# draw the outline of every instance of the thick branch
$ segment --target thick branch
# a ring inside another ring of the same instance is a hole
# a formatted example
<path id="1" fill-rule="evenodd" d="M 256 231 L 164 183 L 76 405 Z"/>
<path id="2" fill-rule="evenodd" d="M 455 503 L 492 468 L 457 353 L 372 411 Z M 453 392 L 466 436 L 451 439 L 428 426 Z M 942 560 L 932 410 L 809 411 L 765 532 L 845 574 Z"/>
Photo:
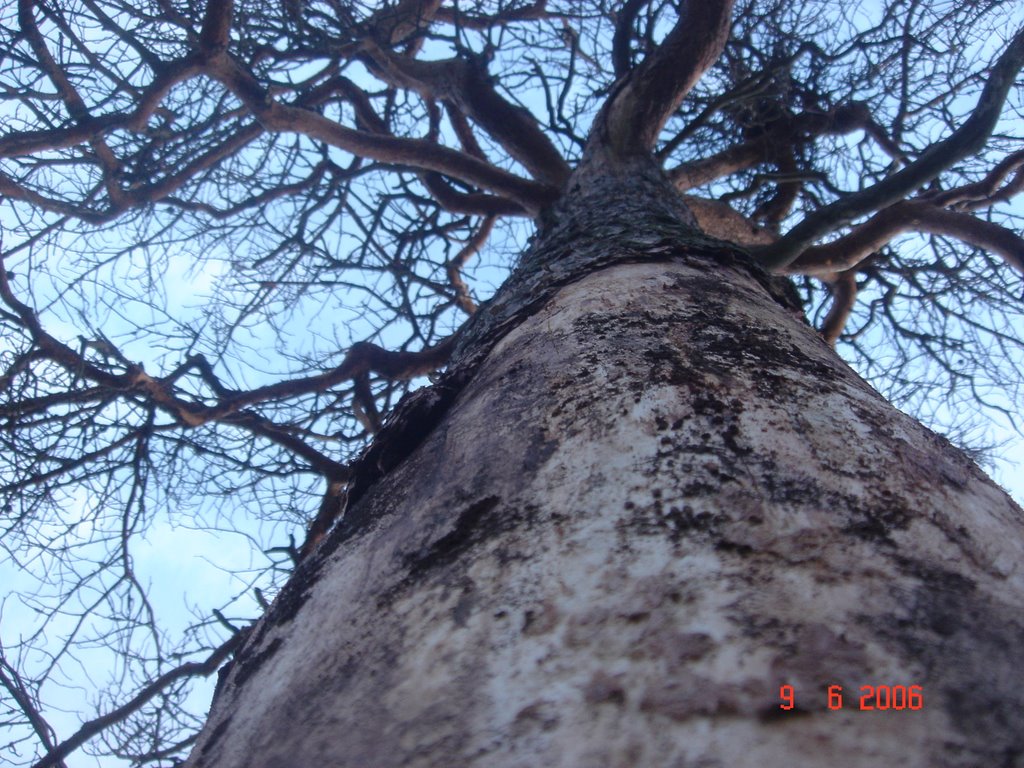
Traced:
<path id="1" fill-rule="evenodd" d="M 536 180 L 558 187 L 569 177 L 570 167 L 531 114 L 509 102 L 500 95 L 490 81 L 483 62 L 452 59 L 437 61 L 420 61 L 372 44 L 366 44 L 366 62 L 376 76 L 393 86 L 411 89 L 427 100 L 437 99 L 452 103 L 490 134 L 510 155 L 527 169 Z"/>
<path id="2" fill-rule="evenodd" d="M 382 9 L 375 13 L 369 22 L 377 37 L 389 45 L 396 45 L 407 40 L 429 25 L 441 4 L 441 0 L 400 0 L 397 4 Z"/>
<path id="3" fill-rule="evenodd" d="M 955 237 L 969 244 L 998 255 L 1009 265 L 1024 274 L 1024 240 L 1014 232 L 1004 227 L 968 214 L 942 209 L 933 209 L 920 219 L 918 226 L 919 231 Z"/>
<path id="4" fill-rule="evenodd" d="M 611 151 L 620 156 L 650 151 L 665 123 L 703 74 L 718 58 L 728 38 L 732 0 L 687 0 L 676 24 L 660 45 L 635 68 L 611 96 L 599 116 L 593 140 L 608 141 Z"/>
<path id="5" fill-rule="evenodd" d="M 233 7 L 233 0 L 208 0 L 199 39 L 200 49 L 205 53 L 209 54 L 225 50 L 228 46 Z"/>
<path id="6" fill-rule="evenodd" d="M 431 171 L 422 174 L 421 178 L 426 188 L 438 203 L 448 212 L 487 216 L 504 215 L 525 216 L 529 212 L 516 202 L 499 196 L 480 193 L 465 193 L 457 190 L 444 180 L 440 174 Z"/>
<path id="7" fill-rule="evenodd" d="M 972 210 L 1006 200 L 1024 190 L 1024 150 L 1010 154 L 997 164 L 982 180 L 953 189 L 924 196 L 930 202 L 938 206 Z M 1015 177 L 1002 187 L 999 186 L 1010 174 L 1016 172 Z"/>
<path id="8" fill-rule="evenodd" d="M 5 175 L 0 174 L 0 196 L 29 203 L 40 209 L 79 219 L 96 225 L 105 223 L 114 219 L 124 210 L 113 206 L 102 212 L 93 211 L 75 204 L 43 196 L 37 192 L 15 182 Z"/>
<path id="9" fill-rule="evenodd" d="M 827 275 L 851 269 L 872 253 L 903 232 L 914 231 L 955 237 L 975 246 L 998 254 L 1013 267 L 1024 273 L 1024 239 L 1008 229 L 968 214 L 937 208 L 929 202 L 905 201 L 886 208 L 844 236 L 826 244 L 806 249 L 797 259 L 780 271 L 789 274 Z"/>
<path id="10" fill-rule="evenodd" d="M 514 201 L 498 196 L 479 193 L 464 193 L 454 189 L 438 172 L 428 171 L 420 174 L 423 184 L 439 204 L 449 212 L 482 215 L 528 215 L 528 211 Z M 340 77 L 330 83 L 330 90 L 339 90 L 353 106 L 356 114 L 357 125 L 369 132 L 384 136 L 389 135 L 386 123 L 377 114 L 364 91 L 346 78 Z M 467 154 L 487 162 L 475 141 L 467 144 L 467 139 L 472 139 L 471 133 L 467 138 L 460 136 Z M 460 114 L 457 109 L 450 109 L 450 113 Z"/>
<path id="11" fill-rule="evenodd" d="M 466 154 L 437 144 L 428 140 L 402 138 L 359 131 L 345 127 L 315 112 L 275 102 L 254 78 L 225 56 L 219 56 L 209 73 L 226 85 L 251 111 L 264 127 L 272 131 L 300 133 L 357 155 L 376 160 L 436 171 L 484 188 L 515 201 L 532 214 L 557 197 L 557 190 L 549 186 L 523 179 Z"/>
<path id="12" fill-rule="evenodd" d="M 615 76 L 619 78 L 626 74 L 630 68 L 630 48 L 632 40 L 633 25 L 640 10 L 651 1 L 649 0 L 627 0 L 617 15 L 611 53 Z"/>
<path id="13" fill-rule="evenodd" d="M 457 7 L 447 8 L 439 8 L 434 15 L 435 20 L 446 24 L 455 25 L 464 29 L 484 30 L 507 25 L 515 22 L 540 19 L 545 18 L 549 15 L 546 9 L 546 0 L 536 0 L 533 4 L 517 8 L 507 9 L 498 14 L 492 15 L 478 15 L 462 13 Z"/>
<path id="14" fill-rule="evenodd" d="M 837 274 L 830 283 L 833 294 L 833 300 L 828 312 L 822 324 L 821 333 L 824 339 L 830 346 L 834 347 L 846 325 L 855 303 L 857 295 L 856 272 L 853 270 Z"/>
<path id="15" fill-rule="evenodd" d="M 41 151 L 62 149 L 78 145 L 92 137 L 130 124 L 131 118 L 122 114 L 112 114 L 95 117 L 86 117 L 72 125 L 59 128 L 11 133 L 0 138 L 0 157 L 26 156 Z"/>
<path id="16" fill-rule="evenodd" d="M 733 173 L 750 168 L 771 158 L 775 147 L 782 145 L 793 149 L 817 136 L 846 134 L 860 129 L 875 139 L 889 155 L 901 161 L 905 157 L 874 121 L 866 105 L 858 102 L 842 105 L 826 112 L 809 112 L 796 115 L 771 127 L 767 135 L 729 147 L 711 156 L 683 164 L 668 171 L 669 177 L 680 191 L 685 191 Z"/>
<path id="17" fill-rule="evenodd" d="M 668 176 L 678 190 L 685 191 L 701 186 L 722 177 L 751 167 L 763 161 L 766 154 L 764 144 L 760 141 L 753 141 L 733 146 L 705 158 L 681 165 L 668 171 Z"/>

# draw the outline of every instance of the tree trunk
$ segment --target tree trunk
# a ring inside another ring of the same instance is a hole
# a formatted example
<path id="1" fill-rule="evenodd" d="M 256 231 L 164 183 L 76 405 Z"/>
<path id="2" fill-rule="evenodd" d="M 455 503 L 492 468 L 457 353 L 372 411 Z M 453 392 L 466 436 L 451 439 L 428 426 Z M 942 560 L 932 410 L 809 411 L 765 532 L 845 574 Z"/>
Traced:
<path id="1" fill-rule="evenodd" d="M 509 283 L 475 318 L 441 383 L 411 398 L 360 464 L 344 519 L 314 555 L 305 560 L 223 678 L 208 723 L 187 765 L 219 768 L 447 766 L 1009 766 L 1024 754 L 1024 518 L 1019 508 L 959 451 L 886 403 L 835 355 L 740 249 L 696 233 L 679 199 L 652 170 L 612 173 L 595 162 L 578 173 Z M 782 685 L 791 685 L 796 708 L 783 710 Z"/>

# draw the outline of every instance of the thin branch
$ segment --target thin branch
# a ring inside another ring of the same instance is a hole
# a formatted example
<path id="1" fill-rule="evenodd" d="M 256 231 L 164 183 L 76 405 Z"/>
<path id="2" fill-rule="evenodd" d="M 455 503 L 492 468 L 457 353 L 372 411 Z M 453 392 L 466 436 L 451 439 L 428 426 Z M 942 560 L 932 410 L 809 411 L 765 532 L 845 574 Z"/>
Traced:
<path id="1" fill-rule="evenodd" d="M 367 342 L 353 344 L 341 364 L 331 371 L 313 376 L 285 381 L 248 391 L 230 392 L 218 383 L 210 385 L 220 398 L 212 405 L 184 400 L 174 393 L 173 384 L 182 374 L 181 366 L 165 378 L 150 376 L 138 365 L 127 363 L 125 373 L 115 373 L 90 362 L 83 356 L 47 333 L 32 310 L 14 296 L 3 268 L 3 257 L 0 253 L 0 298 L 14 310 L 44 354 L 77 375 L 101 384 L 95 391 L 102 396 L 114 391 L 122 396 L 143 395 L 151 403 L 173 417 L 179 424 L 195 428 L 214 421 L 229 423 L 267 438 L 309 461 L 319 472 L 332 477 L 344 477 L 349 468 L 318 452 L 284 427 L 244 408 L 263 402 L 323 391 L 336 384 L 374 372 L 391 379 L 409 379 L 435 369 L 446 362 L 458 337 L 457 333 L 434 347 L 417 352 L 392 352 Z M 190 361 L 206 378 L 217 381 L 202 359 L 192 357 Z"/>
<path id="2" fill-rule="evenodd" d="M 200 676 L 205 677 L 215 673 L 228 656 L 235 652 L 245 638 L 245 633 L 237 633 L 216 649 L 202 662 L 187 662 L 161 675 L 147 685 L 129 701 L 105 715 L 101 716 L 82 725 L 76 733 L 49 751 L 46 756 L 34 764 L 32 768 L 53 768 L 60 765 L 69 754 L 105 729 L 125 719 L 135 712 L 173 683 L 181 679 Z"/>
<path id="3" fill-rule="evenodd" d="M 0 655 L 0 682 L 17 704 L 26 717 L 40 741 L 48 752 L 53 751 L 55 735 L 52 728 L 36 707 L 18 672 L 7 662 L 6 658 Z M 65 762 L 61 759 L 53 764 L 59 768 L 66 768 Z"/>
<path id="4" fill-rule="evenodd" d="M 491 216 L 486 218 L 478 229 L 470 238 L 454 259 L 448 262 L 445 267 L 450 283 L 455 291 L 456 296 L 455 303 L 464 312 L 469 316 L 476 312 L 477 307 L 469 293 L 469 289 L 461 275 L 462 269 L 469 258 L 477 253 L 489 237 L 495 223 L 496 217 Z"/>

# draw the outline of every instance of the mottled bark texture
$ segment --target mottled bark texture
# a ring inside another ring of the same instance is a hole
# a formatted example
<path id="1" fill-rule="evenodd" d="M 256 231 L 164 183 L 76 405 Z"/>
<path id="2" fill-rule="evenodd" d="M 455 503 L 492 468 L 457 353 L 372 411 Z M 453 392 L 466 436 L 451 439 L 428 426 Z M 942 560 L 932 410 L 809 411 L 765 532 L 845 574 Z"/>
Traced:
<path id="1" fill-rule="evenodd" d="M 209 722 L 188 764 L 196 768 L 460 766 L 981 766 L 1016 766 L 1024 749 L 1024 521 L 1021 510 L 956 449 L 886 403 L 841 361 L 800 315 L 785 292 L 734 246 L 703 236 L 660 174 L 640 165 L 613 174 L 596 161 L 577 173 L 506 288 L 475 315 L 442 382 L 406 403 L 357 471 L 346 516 L 295 576 L 253 633 L 219 688 Z M 922 686 L 924 707 L 917 711 L 858 711 L 860 685 Z M 794 686 L 797 710 L 780 710 L 781 684 Z M 843 686 L 844 709 L 828 710 L 829 685 Z"/>

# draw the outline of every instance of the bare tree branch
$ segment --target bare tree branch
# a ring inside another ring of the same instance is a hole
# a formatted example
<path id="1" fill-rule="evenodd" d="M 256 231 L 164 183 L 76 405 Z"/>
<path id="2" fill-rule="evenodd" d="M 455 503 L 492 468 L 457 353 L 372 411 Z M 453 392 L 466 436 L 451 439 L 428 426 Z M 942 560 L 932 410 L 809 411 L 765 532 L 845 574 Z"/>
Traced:
<path id="1" fill-rule="evenodd" d="M 419 0 L 378 3 L 202 0 L 187 12 L 170 0 L 143 5 L 104 0 L 59 3 L 19 0 L 0 10 L 8 34 L 0 39 L 0 204 L 7 247 L 0 254 L 0 546 L 32 584 L 16 596 L 33 616 L 4 667 L 11 735 L 2 759 L 32 763 L 20 746 L 57 753 L 43 721 L 82 662 L 106 653 L 112 710 L 149 683 L 152 669 L 169 669 L 203 648 L 209 605 L 186 633 L 166 633 L 157 595 L 148 596 L 133 559 L 137 533 L 171 527 L 244 537 L 254 558 L 240 591 L 215 597 L 227 625 L 251 618 L 341 513 L 345 493 L 373 481 L 353 463 L 376 431 L 397 423 L 417 376 L 447 365 L 461 325 L 491 297 L 536 232 L 560 226 L 564 196 L 606 182 L 623 168 L 666 168 L 683 201 L 665 192 L 667 218 L 681 212 L 724 251 L 772 249 L 782 222 L 797 222 L 787 241 L 797 257 L 783 267 L 821 334 L 903 406 L 926 418 L 938 402 L 961 414 L 1020 400 L 1020 270 L 1024 262 L 1020 209 L 997 205 L 1024 194 L 1024 157 L 1015 120 L 1022 31 L 989 69 L 972 70 L 971 54 L 1018 24 L 1006 3 L 881 3 L 867 10 L 824 2 L 652 0 L 590 5 L 558 0 L 504 0 L 486 5 Z M 142 764 L 174 762 L 201 718 L 173 684 L 92 738 L 88 751 Z M 598 237 L 606 224 L 601 210 L 584 229 Z M 976 90 L 983 94 L 973 112 L 960 106 Z M 486 247 L 480 270 L 466 267 Z"/>
<path id="2" fill-rule="evenodd" d="M 268 130 L 300 133 L 361 156 L 440 172 L 479 186 L 513 200 L 530 212 L 536 212 L 555 197 L 556 191 L 548 186 L 525 180 L 487 164 L 474 157 L 429 141 L 371 134 L 344 127 L 313 112 L 274 101 L 251 75 L 243 71 L 226 56 L 220 55 L 210 62 L 209 71 L 243 101 Z"/>
<path id="3" fill-rule="evenodd" d="M 829 283 L 833 293 L 832 303 L 822 324 L 821 331 L 823 338 L 830 346 L 834 347 L 845 327 L 854 307 L 857 295 L 856 271 L 851 270 L 836 275 Z"/>
<path id="4" fill-rule="evenodd" d="M 437 9 L 434 17 L 437 21 L 467 29 L 482 30 L 509 25 L 518 22 L 548 18 L 549 14 L 547 10 L 547 0 L 535 0 L 532 4 L 504 10 L 500 13 L 493 15 L 484 15 L 461 12 L 457 7 L 449 8 L 442 7 Z"/>
<path id="5" fill-rule="evenodd" d="M 63 760 L 76 749 L 110 726 L 124 720 L 158 695 L 175 682 L 188 677 L 206 677 L 214 673 L 229 656 L 236 651 L 245 638 L 245 633 L 237 633 L 216 649 L 203 662 L 188 662 L 164 673 L 148 684 L 126 703 L 103 715 L 84 724 L 70 737 L 53 748 L 40 760 L 34 764 L 32 768 L 53 768 L 62 764 Z"/>
<path id="6" fill-rule="evenodd" d="M 442 61 L 421 61 L 400 55 L 372 43 L 365 44 L 366 60 L 375 74 L 389 84 L 414 90 L 426 99 L 439 99 L 452 104 L 483 128 L 497 141 L 539 181 L 557 187 L 569 177 L 569 166 L 548 138 L 540 129 L 534 117 L 501 97 L 490 83 L 483 60 L 450 59 Z"/>
<path id="7" fill-rule="evenodd" d="M 233 0 L 207 0 L 207 5 L 199 37 L 199 47 L 204 54 L 209 55 L 226 50 L 228 46 L 233 10 Z"/>
<path id="8" fill-rule="evenodd" d="M 859 192 L 852 193 L 812 213 L 775 243 L 762 249 L 757 255 L 761 263 L 771 270 L 783 270 L 819 238 L 848 224 L 859 217 L 892 204 L 926 184 L 956 162 L 980 151 L 996 125 L 1004 102 L 1017 74 L 1024 65 L 1024 27 L 1016 34 L 992 68 L 975 109 L 963 124 L 946 139 L 931 146 L 914 161 L 892 176 Z"/>
<path id="9" fill-rule="evenodd" d="M 866 257 L 880 248 L 899 234 L 912 231 L 953 236 L 975 246 L 998 254 L 1017 270 L 1024 272 L 1024 240 L 1008 229 L 968 214 L 938 208 L 929 202 L 915 201 L 898 202 L 879 212 L 862 224 L 852 229 L 850 233 L 826 244 L 808 248 L 782 272 L 792 274 L 804 274 L 827 275 L 852 269 Z"/>
<path id="10" fill-rule="evenodd" d="M 717 60 L 728 38 L 732 0 L 686 0 L 676 24 L 657 48 L 636 67 L 609 98 L 598 121 L 600 135 L 607 140 L 614 153 L 623 156 L 651 149 L 665 123 L 704 72 Z"/>
<path id="11" fill-rule="evenodd" d="M 477 306 L 470 295 L 469 289 L 461 275 L 461 271 L 467 261 L 479 251 L 490 235 L 496 218 L 492 216 L 484 219 L 478 229 L 461 249 L 455 257 L 446 264 L 446 271 L 450 282 L 456 293 L 456 305 L 469 316 L 476 312 Z"/>
<path id="12" fill-rule="evenodd" d="M 925 200 L 938 207 L 949 207 L 964 210 L 975 210 L 1005 201 L 1024 190 L 1024 149 L 1009 155 L 1001 161 L 981 180 L 972 184 L 963 185 L 952 190 L 923 194 L 920 199 Z M 1006 185 L 1000 186 L 1009 174 L 1016 174 Z"/>
<path id="13" fill-rule="evenodd" d="M 42 716 L 16 669 L 10 665 L 4 656 L 0 655 L 0 684 L 4 687 L 26 717 L 43 747 L 49 752 L 54 749 L 55 734 L 52 728 Z M 57 768 L 67 768 L 62 759 L 52 764 Z"/>
<path id="14" fill-rule="evenodd" d="M 633 26 L 640 11 L 649 4 L 650 0 L 627 0 L 617 14 L 611 52 L 611 57 L 615 74 L 617 78 L 624 76 L 631 67 L 630 49 L 632 40 Z"/>

